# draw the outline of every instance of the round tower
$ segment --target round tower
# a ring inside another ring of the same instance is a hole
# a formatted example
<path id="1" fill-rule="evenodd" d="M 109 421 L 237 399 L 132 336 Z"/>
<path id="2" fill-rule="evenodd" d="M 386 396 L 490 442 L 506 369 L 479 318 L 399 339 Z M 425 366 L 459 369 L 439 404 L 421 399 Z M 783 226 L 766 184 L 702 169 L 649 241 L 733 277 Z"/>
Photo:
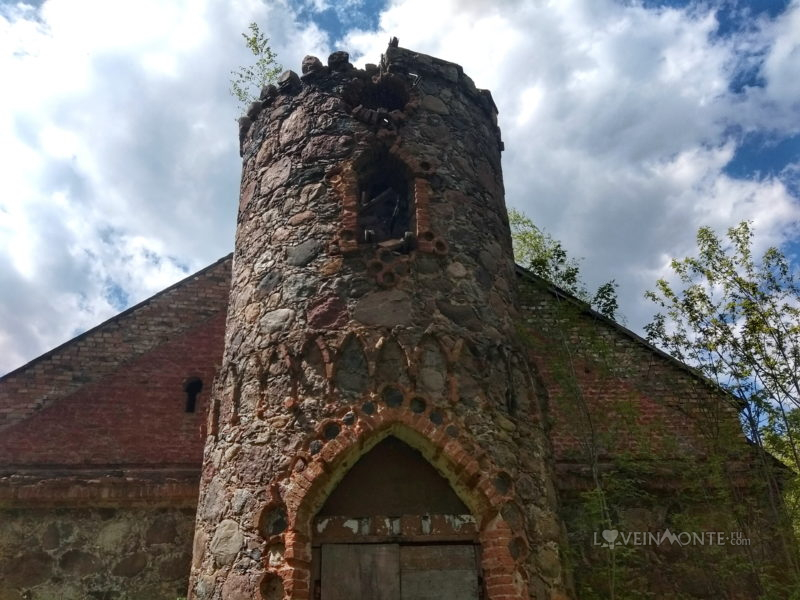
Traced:
<path id="1" fill-rule="evenodd" d="M 561 533 L 533 374 L 516 339 L 515 274 L 500 166 L 501 141 L 496 108 L 488 91 L 478 90 L 458 65 L 400 48 L 394 42 L 378 64 L 355 70 L 345 52 L 332 53 L 326 66 L 313 56 L 303 60 L 302 76 L 286 71 L 275 86 L 267 86 L 239 124 L 243 171 L 224 357 L 213 396 L 203 467 L 189 596 L 198 600 L 239 599 L 406 600 L 562 598 L 565 590 L 558 544 Z"/>

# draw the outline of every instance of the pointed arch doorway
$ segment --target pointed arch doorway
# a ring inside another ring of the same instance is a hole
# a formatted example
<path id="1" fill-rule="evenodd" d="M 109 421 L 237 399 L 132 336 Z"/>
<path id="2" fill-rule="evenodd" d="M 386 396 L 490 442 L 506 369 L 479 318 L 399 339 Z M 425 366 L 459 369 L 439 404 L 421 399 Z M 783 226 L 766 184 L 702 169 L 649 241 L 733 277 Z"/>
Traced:
<path id="1" fill-rule="evenodd" d="M 312 598 L 319 600 L 443 600 L 451 598 L 462 600 L 480 600 L 484 598 L 480 567 L 480 549 L 475 519 L 447 482 L 419 452 L 396 437 L 388 436 L 357 461 L 327 499 L 313 521 L 312 540 Z"/>

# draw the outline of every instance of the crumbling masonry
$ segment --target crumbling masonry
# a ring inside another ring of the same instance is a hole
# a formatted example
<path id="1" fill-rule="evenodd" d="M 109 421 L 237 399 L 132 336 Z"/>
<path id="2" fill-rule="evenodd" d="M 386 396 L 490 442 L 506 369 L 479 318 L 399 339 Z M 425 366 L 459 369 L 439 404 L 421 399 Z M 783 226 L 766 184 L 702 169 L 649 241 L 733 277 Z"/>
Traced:
<path id="1" fill-rule="evenodd" d="M 197 598 L 228 597 L 228 590 L 259 586 L 265 598 L 389 598 L 393 580 L 408 598 L 437 581 L 436 594 L 462 598 L 515 599 L 529 598 L 529 578 L 540 578 L 553 599 L 564 593 L 557 526 L 543 539 L 538 525 L 556 522 L 556 504 L 548 451 L 531 372 L 516 333 L 515 269 L 503 193 L 497 113 L 489 91 L 477 89 L 459 66 L 390 46 L 380 64 L 354 70 L 345 53 L 333 54 L 327 68 L 311 56 L 304 61 L 302 78 L 289 71 L 252 106 L 240 127 L 244 168 L 223 365 L 214 392 L 201 488 L 191 589 Z M 358 496 L 380 495 L 382 483 L 358 489 L 332 513 L 316 517 L 349 469 L 371 451 L 385 456 L 373 468 L 387 472 L 400 468 L 398 442 L 431 463 L 448 484 L 428 505 L 414 496 L 416 473 L 429 465 L 410 466 L 407 499 L 391 493 L 393 507 L 359 506 Z M 374 583 L 349 582 L 346 571 L 360 562 L 372 564 Z M 541 521 L 522 519 L 524 507 L 535 506 Z M 532 539 L 542 540 L 532 553 Z"/>

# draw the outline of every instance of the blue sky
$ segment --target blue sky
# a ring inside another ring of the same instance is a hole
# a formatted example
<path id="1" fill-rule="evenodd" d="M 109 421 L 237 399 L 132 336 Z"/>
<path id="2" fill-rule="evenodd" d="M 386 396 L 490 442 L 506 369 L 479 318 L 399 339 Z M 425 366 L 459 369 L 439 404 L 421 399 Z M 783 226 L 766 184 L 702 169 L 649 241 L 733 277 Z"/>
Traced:
<path id="1" fill-rule="evenodd" d="M 391 35 L 403 46 L 461 64 L 478 86 L 490 89 L 498 106 L 506 150 L 503 159 L 507 204 L 523 210 L 581 260 L 590 286 L 615 278 L 628 325 L 638 332 L 655 310 L 641 296 L 660 277 L 669 276 L 669 259 L 692 253 L 696 228 L 707 224 L 720 232 L 744 219 L 755 222 L 757 250 L 776 244 L 797 257 L 800 214 L 800 0 L 637 1 L 633 0 L 269 0 L 47 0 L 29 3 L 0 0 L 0 166 L 0 373 L 8 371 L 214 261 L 232 249 L 239 175 L 236 101 L 228 93 L 229 72 L 249 59 L 240 35 L 251 21 L 260 22 L 284 66 L 298 71 L 304 54 L 325 58 L 332 50 L 347 49 L 356 63 L 377 62 Z"/>

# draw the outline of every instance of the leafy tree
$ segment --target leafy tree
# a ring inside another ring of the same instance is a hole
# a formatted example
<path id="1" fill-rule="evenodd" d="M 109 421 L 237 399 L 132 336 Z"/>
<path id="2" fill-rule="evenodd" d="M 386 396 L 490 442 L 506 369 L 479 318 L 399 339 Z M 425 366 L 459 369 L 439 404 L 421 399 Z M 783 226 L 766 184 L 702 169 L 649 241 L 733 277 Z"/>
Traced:
<path id="1" fill-rule="evenodd" d="M 240 111 L 244 111 L 249 103 L 257 99 L 263 86 L 276 80 L 284 68 L 276 61 L 277 55 L 270 47 L 269 40 L 260 29 L 257 23 L 251 22 L 248 28 L 250 33 L 241 33 L 246 45 L 255 57 L 255 64 L 241 67 L 237 70 L 231 71 L 232 77 L 230 81 L 230 93 L 238 99 Z"/>
<path id="2" fill-rule="evenodd" d="M 665 280 L 658 280 L 656 290 L 647 292 L 646 297 L 655 302 L 661 310 L 645 328 L 649 340 L 677 358 L 695 367 L 701 373 L 728 391 L 740 412 L 747 436 L 756 444 L 767 449 L 800 473 L 800 305 L 800 284 L 798 274 L 781 251 L 772 246 L 756 261 L 752 249 L 753 230 L 749 222 L 728 229 L 725 241 L 708 227 L 700 228 L 697 235 L 698 255 L 671 262 L 680 287 L 675 287 Z M 799 482 L 787 484 L 786 507 L 796 529 L 800 529 L 800 510 Z"/>
<path id="3" fill-rule="evenodd" d="M 617 285 L 614 280 L 605 283 L 598 287 L 594 294 L 590 295 L 580 275 L 579 260 L 569 256 L 560 241 L 556 240 L 548 233 L 539 228 L 524 214 L 512 208 L 509 212 L 509 216 L 515 260 L 522 266 L 587 303 L 604 316 L 615 319 L 618 309 L 618 305 L 616 289 Z"/>
<path id="4" fill-rule="evenodd" d="M 703 227 L 697 233 L 698 256 L 671 262 L 682 288 L 677 290 L 665 280 L 659 280 L 655 291 L 646 292 L 646 296 L 662 309 L 645 328 L 649 339 L 679 359 L 692 365 L 740 399 L 743 410 L 757 411 L 759 418 L 745 425 L 763 425 L 770 415 L 787 424 L 786 413 L 800 407 L 800 284 L 785 255 L 775 248 L 769 248 L 757 262 L 751 249 L 753 233 L 750 223 L 743 222 L 727 231 L 727 244 L 709 228 Z M 793 461 L 800 465 L 793 430 L 790 426 L 786 433 L 790 441 Z M 755 438 L 760 434 L 757 426 L 750 434 Z"/>

